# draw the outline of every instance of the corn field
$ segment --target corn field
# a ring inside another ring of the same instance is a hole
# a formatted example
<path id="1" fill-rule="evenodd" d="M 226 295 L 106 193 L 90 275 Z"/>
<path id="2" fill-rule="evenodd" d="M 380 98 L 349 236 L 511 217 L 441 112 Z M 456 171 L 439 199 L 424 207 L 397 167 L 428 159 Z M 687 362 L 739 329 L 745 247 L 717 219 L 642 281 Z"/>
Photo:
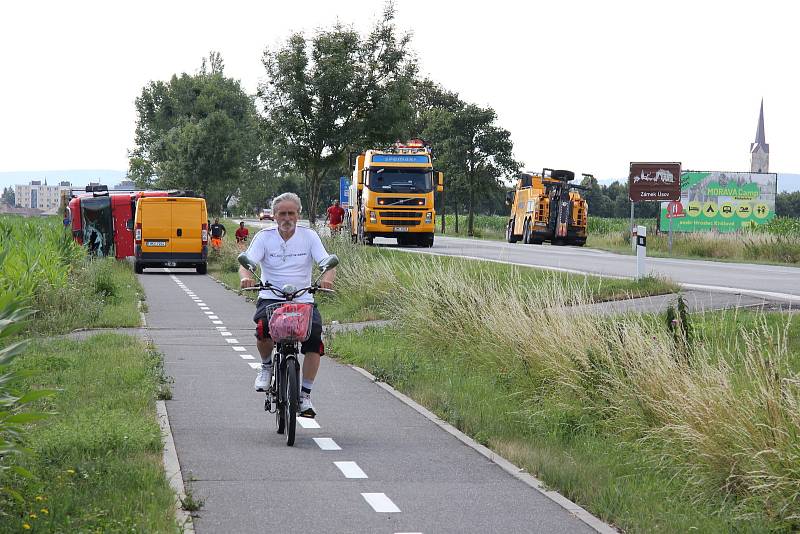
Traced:
<path id="1" fill-rule="evenodd" d="M 75 242 L 57 217 L 41 218 L 26 218 L 5 215 L 0 217 L 0 291 L 4 294 L 12 295 L 21 303 L 30 303 L 38 287 L 58 287 L 65 284 L 72 264 L 84 255 L 83 251 Z"/>

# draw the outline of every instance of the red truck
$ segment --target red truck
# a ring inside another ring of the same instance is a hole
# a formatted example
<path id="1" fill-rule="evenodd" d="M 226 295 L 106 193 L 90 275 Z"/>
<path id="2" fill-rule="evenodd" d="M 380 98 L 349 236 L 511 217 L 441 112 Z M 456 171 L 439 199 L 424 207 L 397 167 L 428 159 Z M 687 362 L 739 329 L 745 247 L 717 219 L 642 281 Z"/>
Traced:
<path id="1" fill-rule="evenodd" d="M 107 256 L 112 253 L 118 259 L 134 256 L 134 216 L 138 199 L 144 197 L 183 196 L 194 196 L 193 192 L 173 191 L 108 191 L 107 186 L 87 186 L 84 193 L 73 194 L 68 206 L 73 237 L 79 243 L 87 246 L 92 254 Z"/>

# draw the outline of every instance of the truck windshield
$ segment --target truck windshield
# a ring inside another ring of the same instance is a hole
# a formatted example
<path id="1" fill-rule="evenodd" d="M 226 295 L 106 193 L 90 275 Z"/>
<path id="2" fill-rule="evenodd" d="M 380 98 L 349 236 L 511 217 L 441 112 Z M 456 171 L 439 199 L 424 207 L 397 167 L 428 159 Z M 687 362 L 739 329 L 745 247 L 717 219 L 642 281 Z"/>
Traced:
<path id="1" fill-rule="evenodd" d="M 384 192 L 400 192 L 404 193 L 415 192 L 428 192 L 432 190 L 432 172 L 423 170 L 402 169 L 388 168 L 383 168 L 371 171 L 369 175 L 368 188 L 373 191 Z"/>

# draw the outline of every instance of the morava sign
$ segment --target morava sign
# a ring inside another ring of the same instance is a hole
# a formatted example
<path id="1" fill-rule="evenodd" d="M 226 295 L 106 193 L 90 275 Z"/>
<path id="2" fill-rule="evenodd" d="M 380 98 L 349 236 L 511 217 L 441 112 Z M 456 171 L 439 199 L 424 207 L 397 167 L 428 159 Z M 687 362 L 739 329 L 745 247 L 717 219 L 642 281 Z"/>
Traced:
<path id="1" fill-rule="evenodd" d="M 675 201 L 680 199 L 681 191 L 681 163 L 677 162 L 665 163 L 653 163 L 631 162 L 629 178 L 629 197 L 632 202 L 647 201 Z"/>
<path id="2" fill-rule="evenodd" d="M 673 231 L 682 232 L 715 232 L 724 233 L 735 232 L 758 225 L 765 224 L 775 217 L 775 204 L 777 193 L 777 173 L 716 172 L 685 172 L 681 179 L 682 198 L 670 209 L 670 202 L 661 204 L 659 226 L 663 229 L 670 218 Z"/>

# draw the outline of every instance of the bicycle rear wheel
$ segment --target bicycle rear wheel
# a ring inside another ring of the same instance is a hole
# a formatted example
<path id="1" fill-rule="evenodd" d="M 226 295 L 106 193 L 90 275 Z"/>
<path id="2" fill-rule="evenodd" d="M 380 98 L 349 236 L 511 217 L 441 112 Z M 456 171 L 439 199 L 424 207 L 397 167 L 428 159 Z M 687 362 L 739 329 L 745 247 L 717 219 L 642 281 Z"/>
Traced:
<path id="1" fill-rule="evenodd" d="M 299 364 L 296 359 L 291 358 L 287 361 L 286 370 L 286 391 L 284 407 L 285 411 L 285 419 L 287 446 L 292 446 L 295 441 L 296 420 L 298 411 L 299 395 Z"/>

